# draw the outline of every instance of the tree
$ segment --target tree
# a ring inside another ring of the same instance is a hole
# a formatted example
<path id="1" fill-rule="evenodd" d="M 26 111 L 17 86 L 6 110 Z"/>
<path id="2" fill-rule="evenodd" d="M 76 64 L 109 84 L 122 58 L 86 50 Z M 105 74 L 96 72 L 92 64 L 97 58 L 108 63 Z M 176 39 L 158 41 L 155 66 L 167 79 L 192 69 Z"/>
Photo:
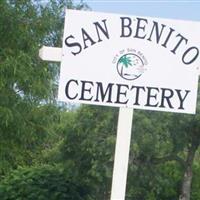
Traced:
<path id="1" fill-rule="evenodd" d="M 193 172 L 193 164 L 195 159 L 195 155 L 199 147 L 200 143 L 200 136 L 199 132 L 200 126 L 200 116 L 198 112 L 196 115 L 192 116 L 181 116 L 178 118 L 176 118 L 176 123 L 173 128 L 174 128 L 173 135 L 175 139 L 174 143 L 177 147 L 178 148 L 183 151 L 184 156 L 183 156 L 182 160 L 180 159 L 182 165 L 183 171 L 184 172 L 182 182 L 181 193 L 179 197 L 180 200 L 190 200 L 192 184 Z M 176 131 L 176 136 L 174 136 L 174 135 Z"/>
<path id="2" fill-rule="evenodd" d="M 143 111 L 136 111 L 134 114 L 134 122 L 130 156 L 127 189 L 127 199 L 153 200 L 157 199 L 164 200 L 178 199 L 181 193 L 182 181 L 184 184 L 184 174 L 187 169 L 187 158 L 189 155 L 186 148 L 191 146 L 191 141 L 199 142 L 198 135 L 194 130 L 199 130 L 198 126 L 198 113 L 196 116 L 157 112 Z M 73 169 L 73 173 L 77 180 L 82 180 L 87 179 L 90 184 L 95 186 L 95 195 L 100 199 L 108 199 L 110 194 L 114 150 L 117 122 L 117 109 L 95 106 L 81 106 L 74 114 L 72 120 L 63 127 L 66 137 L 61 146 L 59 151 L 63 155 L 61 159 L 66 161 L 64 162 L 68 169 Z M 198 195 L 198 191 L 192 190 L 192 194 Z M 195 184 L 192 188 L 196 188 Z"/>
<path id="3" fill-rule="evenodd" d="M 145 168 L 151 173 L 150 178 L 146 183 L 148 186 L 148 182 L 156 184 L 159 179 L 162 180 L 163 178 L 163 172 L 158 169 L 163 168 L 165 166 L 174 166 L 171 169 L 171 174 L 173 171 L 177 175 L 175 179 L 168 185 L 170 188 L 174 184 L 173 188 L 175 189 L 173 193 L 169 193 L 176 195 L 169 198 L 170 199 L 180 199 L 189 200 L 192 192 L 191 189 L 192 185 L 193 169 L 193 165 L 195 161 L 195 155 L 198 150 L 200 140 L 199 129 L 199 112 L 195 115 L 171 114 L 152 112 L 141 112 L 139 115 L 135 116 L 135 121 L 134 138 L 135 140 L 133 148 L 133 154 L 130 158 L 133 165 L 139 166 L 139 171 L 145 170 Z M 160 186 L 163 184 L 159 181 L 159 190 L 157 189 L 153 189 L 155 197 L 161 199 L 165 199 L 167 196 L 166 194 L 165 197 L 160 196 L 160 190 L 162 194 L 163 192 Z M 167 179 L 165 176 L 165 182 L 167 185 Z M 146 170 L 147 178 L 149 176 Z M 151 187 L 147 190 L 152 190 Z M 160 171 L 162 176 L 158 173 Z M 156 182 L 153 180 L 157 180 Z"/>
<path id="4" fill-rule="evenodd" d="M 80 107 L 74 114 L 74 118 L 72 123 L 67 125 L 64 129 L 66 137 L 60 150 L 64 164 L 69 171 L 71 169 L 74 176 L 78 182 L 83 180 L 87 180 L 88 184 L 93 186 L 92 195 L 94 199 L 99 199 L 106 200 L 110 198 L 110 192 L 112 172 L 115 137 L 116 131 L 117 113 L 117 109 L 100 106 L 85 106 Z"/>
<path id="5" fill-rule="evenodd" d="M 38 49 L 43 45 L 60 46 L 64 19 L 64 7 L 80 9 L 84 9 L 88 7 L 82 1 L 75 5 L 73 1 L 55 0 L 51 0 L 47 2 L 42 1 L 24 0 L 2 0 L 0 3 L 0 90 L 0 155 L 1 162 L 0 167 L 0 176 L 5 175 L 10 169 L 14 169 L 21 165 L 31 165 L 34 155 L 38 153 L 44 144 L 44 139 L 50 135 L 52 131 L 52 122 L 59 121 L 59 112 L 55 104 L 55 93 L 57 86 L 58 65 L 54 63 L 49 64 L 40 60 L 38 56 Z"/>

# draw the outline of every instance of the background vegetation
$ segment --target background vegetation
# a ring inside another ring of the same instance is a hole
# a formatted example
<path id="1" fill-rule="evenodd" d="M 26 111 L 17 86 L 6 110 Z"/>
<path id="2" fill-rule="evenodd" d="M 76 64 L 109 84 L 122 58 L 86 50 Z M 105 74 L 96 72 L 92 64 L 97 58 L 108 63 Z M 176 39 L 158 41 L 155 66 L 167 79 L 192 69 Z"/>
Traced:
<path id="1" fill-rule="evenodd" d="M 41 45 L 61 46 L 64 15 L 64 7 L 75 9 L 88 9 L 87 5 L 83 2 L 76 3 L 72 1 L 58 0 L 41 1 L 27 0 L 0 0 L 0 7 L 0 144 L 0 200 L 44 200 L 48 199 L 91 200 L 108 200 L 110 195 L 118 110 L 117 108 L 83 105 L 73 108 L 69 105 L 56 103 L 57 84 L 59 69 L 59 65 L 55 63 L 48 63 L 41 61 L 38 57 L 38 51 Z M 195 115 L 172 114 L 160 112 L 138 111 L 134 113 L 134 123 L 132 137 L 126 200 L 196 200 L 200 199 L 200 154 L 199 150 L 200 138 L 200 116 L 199 111 Z"/>

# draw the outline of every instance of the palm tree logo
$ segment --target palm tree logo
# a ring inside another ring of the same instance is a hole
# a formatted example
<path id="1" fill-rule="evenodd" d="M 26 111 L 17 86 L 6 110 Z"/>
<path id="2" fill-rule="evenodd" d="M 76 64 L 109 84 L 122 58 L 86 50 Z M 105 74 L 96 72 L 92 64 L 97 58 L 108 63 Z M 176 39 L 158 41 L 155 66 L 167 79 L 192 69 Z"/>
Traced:
<path id="1" fill-rule="evenodd" d="M 117 64 L 117 69 L 118 73 L 123 79 L 130 80 L 134 80 L 140 77 L 144 72 L 145 71 L 144 64 L 143 60 L 137 55 L 135 54 L 129 53 L 120 57 Z"/>

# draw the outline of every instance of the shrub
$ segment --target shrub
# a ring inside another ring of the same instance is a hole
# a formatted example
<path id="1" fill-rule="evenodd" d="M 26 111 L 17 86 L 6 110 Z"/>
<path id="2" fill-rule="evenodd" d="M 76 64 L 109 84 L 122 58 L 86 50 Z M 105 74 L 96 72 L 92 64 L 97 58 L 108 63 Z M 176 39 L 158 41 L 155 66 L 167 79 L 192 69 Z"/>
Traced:
<path id="1" fill-rule="evenodd" d="M 56 166 L 55 167 L 46 165 L 42 167 L 22 168 L 16 170 L 2 181 L 0 184 L 0 199 L 3 200 L 62 200 L 86 200 L 90 199 L 89 194 L 89 188 L 86 184 L 75 181 L 71 178 L 67 174 L 66 170 L 61 169 L 60 167 Z"/>

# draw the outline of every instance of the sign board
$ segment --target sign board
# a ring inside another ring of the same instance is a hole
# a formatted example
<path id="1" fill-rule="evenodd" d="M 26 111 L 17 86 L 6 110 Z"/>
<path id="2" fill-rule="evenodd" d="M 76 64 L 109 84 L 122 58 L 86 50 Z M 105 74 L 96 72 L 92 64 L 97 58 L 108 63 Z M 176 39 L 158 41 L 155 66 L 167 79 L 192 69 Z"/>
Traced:
<path id="1" fill-rule="evenodd" d="M 200 23 L 196 22 L 166 19 L 114 14 L 110 14 L 82 11 L 66 10 L 62 55 L 59 89 L 58 100 L 72 102 L 101 105 L 124 107 L 185 113 L 195 113 L 196 105 L 198 82 L 198 67 L 200 67 L 200 57 L 199 53 L 200 41 Z"/>

